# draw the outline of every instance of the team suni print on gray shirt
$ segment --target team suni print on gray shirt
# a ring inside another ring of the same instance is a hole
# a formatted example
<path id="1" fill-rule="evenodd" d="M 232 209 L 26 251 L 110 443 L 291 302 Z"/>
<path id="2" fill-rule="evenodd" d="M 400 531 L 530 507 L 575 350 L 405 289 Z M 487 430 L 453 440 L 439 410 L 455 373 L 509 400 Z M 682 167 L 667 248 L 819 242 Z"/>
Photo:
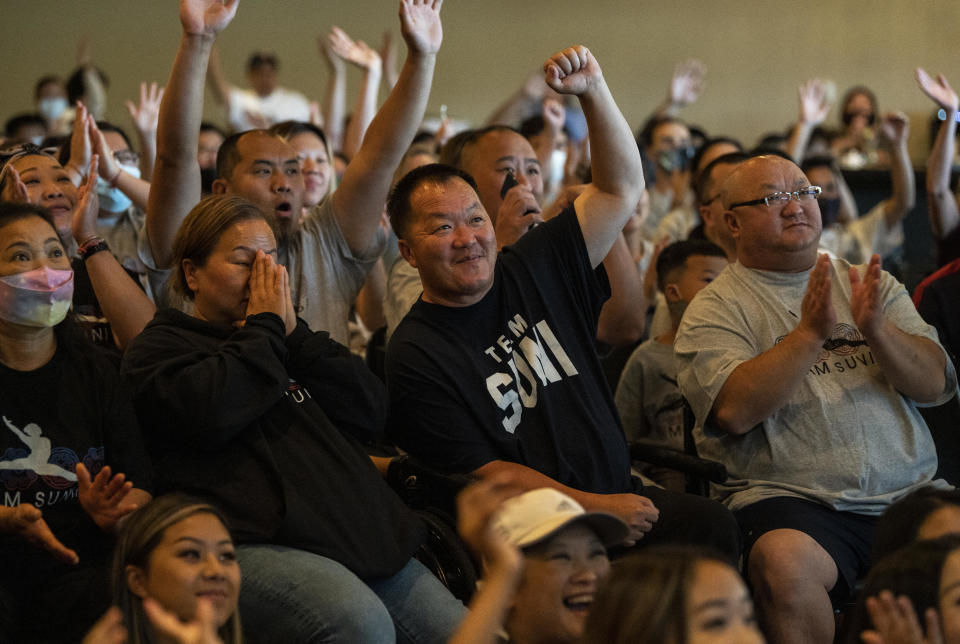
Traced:
<path id="1" fill-rule="evenodd" d="M 760 425 L 740 437 L 703 431 L 703 423 L 725 381 L 738 365 L 768 350 L 797 326 L 810 272 L 792 273 L 758 271 L 733 263 L 696 297 L 684 314 L 675 345 L 680 389 L 691 405 L 698 421 L 694 434 L 700 456 L 726 463 L 731 479 L 713 491 L 733 510 L 772 496 L 794 496 L 818 501 L 839 510 L 878 515 L 897 497 L 932 479 L 938 466 L 933 441 L 913 402 L 904 397 L 886 380 L 868 344 L 853 322 L 849 304 L 851 291 L 846 260 L 832 259 L 832 298 L 838 321 L 817 360 L 785 405 Z M 904 332 L 937 340 L 935 329 L 921 320 L 903 286 L 885 271 L 879 284 L 886 317 Z M 947 359 L 945 391 L 937 403 L 946 401 L 956 390 L 956 373 Z"/>

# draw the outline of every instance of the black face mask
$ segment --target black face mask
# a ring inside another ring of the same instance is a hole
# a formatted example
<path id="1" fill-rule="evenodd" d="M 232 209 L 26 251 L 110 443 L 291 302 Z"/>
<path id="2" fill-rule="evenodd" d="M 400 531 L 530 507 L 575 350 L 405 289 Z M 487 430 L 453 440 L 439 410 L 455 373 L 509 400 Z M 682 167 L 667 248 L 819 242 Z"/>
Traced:
<path id="1" fill-rule="evenodd" d="M 213 168 L 200 168 L 202 194 L 207 195 L 212 194 L 212 184 L 217 177 L 217 172 L 215 167 Z"/>
<path id="2" fill-rule="evenodd" d="M 822 227 L 826 228 L 836 222 L 838 217 L 841 204 L 841 200 L 839 197 L 830 199 L 820 197 L 818 201 L 821 213 Z"/>
<path id="3" fill-rule="evenodd" d="M 691 145 L 686 147 L 678 148 L 660 153 L 657 158 L 658 166 L 666 172 L 671 173 L 683 171 L 689 168 L 692 158 L 695 153 L 695 149 Z"/>

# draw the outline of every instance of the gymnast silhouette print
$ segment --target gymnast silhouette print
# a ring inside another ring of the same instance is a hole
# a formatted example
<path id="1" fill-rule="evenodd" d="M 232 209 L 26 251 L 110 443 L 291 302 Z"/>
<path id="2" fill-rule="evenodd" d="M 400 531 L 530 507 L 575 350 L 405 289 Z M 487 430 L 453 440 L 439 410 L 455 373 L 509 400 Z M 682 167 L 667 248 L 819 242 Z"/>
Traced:
<path id="1" fill-rule="evenodd" d="M 41 435 L 41 429 L 36 423 L 29 423 L 22 430 L 15 426 L 4 416 L 3 420 L 7 427 L 26 445 L 31 452 L 25 457 L 8 461 L 0 461 L 0 470 L 28 470 L 33 471 L 40 476 L 56 476 L 72 481 L 78 481 L 74 473 L 48 461 L 52 452 L 51 443 L 49 439 Z"/>

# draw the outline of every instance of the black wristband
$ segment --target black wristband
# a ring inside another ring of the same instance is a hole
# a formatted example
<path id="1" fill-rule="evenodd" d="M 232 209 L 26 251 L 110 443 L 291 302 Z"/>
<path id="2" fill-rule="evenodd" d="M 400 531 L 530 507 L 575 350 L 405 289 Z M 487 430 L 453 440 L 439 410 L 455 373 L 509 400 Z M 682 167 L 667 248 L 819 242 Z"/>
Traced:
<path id="1" fill-rule="evenodd" d="M 78 250 L 78 254 L 81 259 L 85 261 L 93 255 L 101 251 L 109 250 L 109 247 L 106 241 L 101 239 L 95 244 L 91 246 L 82 248 Z"/>

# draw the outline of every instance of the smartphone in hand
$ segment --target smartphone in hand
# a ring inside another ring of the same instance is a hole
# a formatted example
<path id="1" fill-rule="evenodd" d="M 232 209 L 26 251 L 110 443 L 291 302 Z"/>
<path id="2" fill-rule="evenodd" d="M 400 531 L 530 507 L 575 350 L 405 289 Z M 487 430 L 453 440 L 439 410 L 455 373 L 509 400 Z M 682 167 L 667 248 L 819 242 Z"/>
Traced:
<path id="1" fill-rule="evenodd" d="M 501 199 L 505 198 L 506 195 L 509 190 L 518 184 L 518 182 L 513 171 L 514 170 L 508 170 L 505 178 L 500 190 Z"/>

